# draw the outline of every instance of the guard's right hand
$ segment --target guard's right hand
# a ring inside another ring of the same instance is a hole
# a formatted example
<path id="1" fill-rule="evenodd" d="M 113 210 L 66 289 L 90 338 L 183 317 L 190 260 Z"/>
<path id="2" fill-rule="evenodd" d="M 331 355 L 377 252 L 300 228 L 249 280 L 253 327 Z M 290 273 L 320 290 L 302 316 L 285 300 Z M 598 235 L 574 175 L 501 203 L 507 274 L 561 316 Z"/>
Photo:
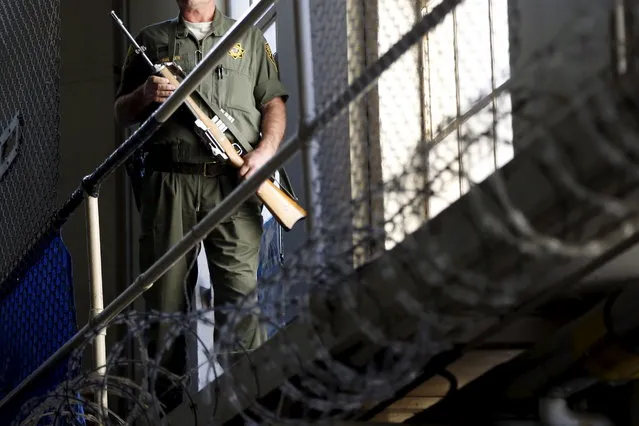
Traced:
<path id="1" fill-rule="evenodd" d="M 156 76 L 150 76 L 146 81 L 144 85 L 143 91 L 145 99 L 148 103 L 155 102 L 162 103 L 175 91 L 176 87 L 171 84 L 168 79 L 162 77 Z"/>

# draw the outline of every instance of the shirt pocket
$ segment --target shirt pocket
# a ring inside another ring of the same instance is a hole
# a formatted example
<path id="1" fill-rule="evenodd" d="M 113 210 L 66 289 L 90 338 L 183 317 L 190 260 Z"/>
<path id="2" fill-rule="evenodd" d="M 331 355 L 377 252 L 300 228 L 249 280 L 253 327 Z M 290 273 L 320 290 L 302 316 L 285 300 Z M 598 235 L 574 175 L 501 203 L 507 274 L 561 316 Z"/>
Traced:
<path id="1" fill-rule="evenodd" d="M 253 79 L 243 67 L 230 61 L 224 61 L 214 69 L 216 92 L 221 105 L 223 107 L 245 111 L 250 113 L 255 112 L 255 102 L 253 90 Z"/>

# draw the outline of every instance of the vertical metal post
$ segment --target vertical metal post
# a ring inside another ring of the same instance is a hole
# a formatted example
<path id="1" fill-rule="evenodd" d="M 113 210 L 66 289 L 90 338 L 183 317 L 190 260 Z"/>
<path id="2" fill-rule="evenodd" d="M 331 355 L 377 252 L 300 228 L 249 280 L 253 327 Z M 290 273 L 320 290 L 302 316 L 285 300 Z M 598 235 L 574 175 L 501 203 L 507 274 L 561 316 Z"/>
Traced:
<path id="1" fill-rule="evenodd" d="M 628 70 L 628 41 L 626 23 L 626 10 L 627 6 L 625 0 L 614 0 L 613 20 L 614 24 L 613 35 L 616 64 L 615 64 L 617 75 L 624 75 Z"/>
<path id="2" fill-rule="evenodd" d="M 90 290 L 91 301 L 90 318 L 90 323 L 103 311 L 104 307 L 103 290 L 100 227 L 98 198 L 91 195 L 88 195 L 86 203 L 87 235 L 88 243 Z M 95 338 L 93 347 L 94 351 L 94 365 L 96 373 L 100 376 L 104 376 L 106 372 L 106 327 L 99 329 Z M 108 396 L 106 388 L 106 378 L 104 385 L 96 396 L 96 401 L 103 411 L 101 412 L 102 419 L 107 419 L 108 413 Z"/>
<path id="3" fill-rule="evenodd" d="M 315 119 L 315 101 L 313 79 L 313 61 L 310 12 L 310 1 L 294 1 L 296 44 L 298 63 L 299 104 L 301 121 L 299 130 L 303 133 L 304 128 Z M 315 226 L 317 204 L 313 186 L 312 145 L 312 139 L 302 144 L 301 150 L 304 173 L 304 180 L 308 215 L 306 219 L 307 231 L 311 236 Z"/>

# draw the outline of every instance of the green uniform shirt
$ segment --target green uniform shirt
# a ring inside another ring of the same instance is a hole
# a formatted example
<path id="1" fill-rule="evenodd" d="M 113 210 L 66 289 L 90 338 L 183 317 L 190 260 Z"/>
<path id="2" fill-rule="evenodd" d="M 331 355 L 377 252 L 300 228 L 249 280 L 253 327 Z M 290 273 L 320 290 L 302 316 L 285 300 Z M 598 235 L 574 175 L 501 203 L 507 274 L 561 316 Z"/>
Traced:
<path id="1" fill-rule="evenodd" d="M 288 95 L 279 79 L 277 66 L 269 45 L 259 29 L 252 26 L 215 67 L 198 88 L 199 92 L 210 101 L 231 115 L 237 128 L 252 145 L 259 143 L 261 118 L 260 107 L 275 97 L 282 97 L 286 102 Z M 216 10 L 211 33 L 199 42 L 188 30 L 180 17 L 145 27 L 135 39 L 146 48 L 146 53 L 153 63 L 175 62 L 188 74 L 216 44 L 235 22 Z M 149 141 L 146 150 L 157 150 L 168 151 L 173 161 L 184 162 L 200 162 L 211 161 L 211 153 L 194 131 L 194 119 L 183 106 L 160 129 Z M 146 81 L 153 71 L 142 57 L 130 49 L 122 70 L 122 79 L 116 97 L 130 93 Z M 147 112 L 146 117 L 160 104 L 155 104 Z M 236 141 L 228 130 L 227 135 L 231 141 Z"/>

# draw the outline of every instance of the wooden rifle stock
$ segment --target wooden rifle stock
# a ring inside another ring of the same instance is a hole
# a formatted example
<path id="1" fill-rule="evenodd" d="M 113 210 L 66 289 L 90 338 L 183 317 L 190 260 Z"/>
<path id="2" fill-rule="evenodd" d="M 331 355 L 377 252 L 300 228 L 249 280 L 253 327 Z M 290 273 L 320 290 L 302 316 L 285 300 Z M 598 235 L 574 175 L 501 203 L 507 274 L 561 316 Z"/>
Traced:
<path id="1" fill-rule="evenodd" d="M 282 226 L 286 231 L 290 231 L 297 222 L 306 217 L 307 212 L 283 191 L 279 188 L 268 178 L 257 190 L 257 195 L 274 217 Z M 243 158 L 238 154 L 231 143 L 224 134 L 202 109 L 196 103 L 190 95 L 185 101 L 196 118 L 201 120 L 226 154 L 231 165 L 239 169 L 243 166 L 244 162 Z M 167 66 L 161 68 L 160 73 L 163 77 L 168 79 L 173 86 L 179 86 L 180 82 Z"/>

